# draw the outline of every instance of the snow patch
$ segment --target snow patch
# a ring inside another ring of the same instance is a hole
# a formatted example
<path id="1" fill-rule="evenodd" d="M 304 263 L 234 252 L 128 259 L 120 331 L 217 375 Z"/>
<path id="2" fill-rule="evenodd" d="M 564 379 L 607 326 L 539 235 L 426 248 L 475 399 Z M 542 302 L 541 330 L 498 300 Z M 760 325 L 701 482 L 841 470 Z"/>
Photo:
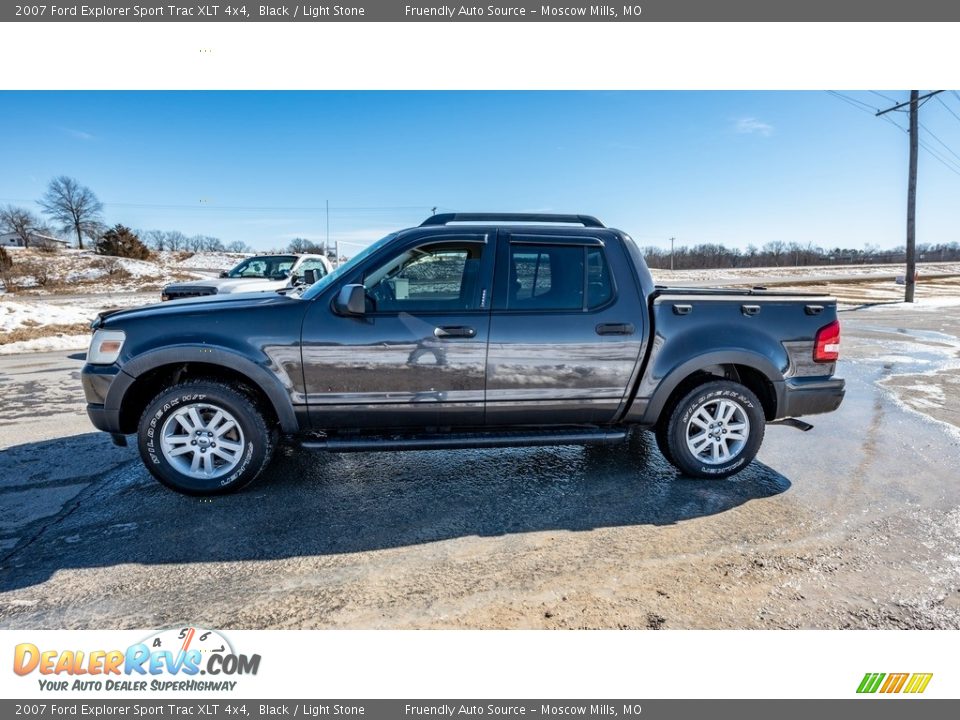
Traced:
<path id="1" fill-rule="evenodd" d="M 0 303 L 0 331 L 9 332 L 20 327 L 88 323 L 95 317 L 97 311 L 81 305 L 55 305 L 47 303 L 26 303 L 11 301 L 4 298 Z"/>
<path id="2" fill-rule="evenodd" d="M 960 297 L 931 297 L 916 299 L 914 303 L 899 302 L 897 303 L 887 303 L 863 308 L 860 312 L 881 312 L 894 310 L 899 311 L 910 310 L 931 312 L 945 308 L 960 306 Z"/>
<path id="3" fill-rule="evenodd" d="M 81 335 L 60 335 L 0 345 L 0 355 L 8 355 L 26 353 L 47 352 L 65 350 L 86 350 L 89 344 L 91 335 L 87 334 Z"/>

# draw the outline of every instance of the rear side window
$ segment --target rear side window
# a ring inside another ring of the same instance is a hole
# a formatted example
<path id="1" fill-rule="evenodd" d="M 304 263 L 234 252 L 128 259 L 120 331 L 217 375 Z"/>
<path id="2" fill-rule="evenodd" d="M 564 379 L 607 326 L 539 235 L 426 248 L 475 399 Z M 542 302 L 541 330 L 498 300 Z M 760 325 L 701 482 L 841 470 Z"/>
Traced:
<path id="1" fill-rule="evenodd" d="M 613 296 L 613 288 L 609 270 L 602 248 L 587 248 L 587 308 L 591 309 L 599 307 L 610 301 Z"/>
<path id="2" fill-rule="evenodd" d="M 601 306 L 612 298 L 613 290 L 609 271 L 602 248 L 571 245 L 538 245 L 512 244 L 509 253 L 509 272 L 506 305 L 506 309 L 519 310 L 563 310 L 580 311 Z"/>

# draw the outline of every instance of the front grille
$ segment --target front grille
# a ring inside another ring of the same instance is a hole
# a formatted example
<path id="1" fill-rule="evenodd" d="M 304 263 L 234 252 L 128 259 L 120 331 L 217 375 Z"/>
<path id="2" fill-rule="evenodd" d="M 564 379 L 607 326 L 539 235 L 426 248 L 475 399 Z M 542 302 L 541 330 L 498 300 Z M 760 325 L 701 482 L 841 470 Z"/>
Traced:
<path id="1" fill-rule="evenodd" d="M 164 299 L 169 300 L 174 300 L 186 298 L 212 295 L 217 294 L 216 288 L 205 286 L 187 286 L 183 287 L 169 287 L 164 289 L 163 294 Z"/>

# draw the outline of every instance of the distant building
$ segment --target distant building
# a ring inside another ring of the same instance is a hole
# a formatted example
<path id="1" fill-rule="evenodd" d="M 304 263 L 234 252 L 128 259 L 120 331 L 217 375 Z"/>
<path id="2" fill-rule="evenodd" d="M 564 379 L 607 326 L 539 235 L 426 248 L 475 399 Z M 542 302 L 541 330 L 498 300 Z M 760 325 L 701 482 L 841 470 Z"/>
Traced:
<path id="1" fill-rule="evenodd" d="M 53 243 L 61 247 L 67 247 L 71 244 L 67 241 L 43 234 L 31 232 L 29 235 L 30 239 L 29 244 L 32 246 L 44 245 Z M 0 246 L 7 247 L 24 247 L 23 239 L 16 233 L 12 232 L 0 234 Z"/>

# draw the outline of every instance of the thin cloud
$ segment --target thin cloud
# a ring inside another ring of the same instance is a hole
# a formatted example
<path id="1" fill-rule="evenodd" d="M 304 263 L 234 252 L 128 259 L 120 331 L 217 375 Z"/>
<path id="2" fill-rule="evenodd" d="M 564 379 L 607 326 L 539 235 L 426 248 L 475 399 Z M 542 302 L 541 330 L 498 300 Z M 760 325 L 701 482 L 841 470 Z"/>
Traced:
<path id="1" fill-rule="evenodd" d="M 66 127 L 62 127 L 61 130 L 72 137 L 79 140 L 86 141 L 91 141 L 97 138 L 92 134 L 81 130 Z"/>
<path id="2" fill-rule="evenodd" d="M 744 117 L 735 121 L 734 126 L 735 131 L 741 134 L 757 134 L 767 138 L 772 135 L 774 131 L 773 126 L 769 124 L 752 117 Z"/>

